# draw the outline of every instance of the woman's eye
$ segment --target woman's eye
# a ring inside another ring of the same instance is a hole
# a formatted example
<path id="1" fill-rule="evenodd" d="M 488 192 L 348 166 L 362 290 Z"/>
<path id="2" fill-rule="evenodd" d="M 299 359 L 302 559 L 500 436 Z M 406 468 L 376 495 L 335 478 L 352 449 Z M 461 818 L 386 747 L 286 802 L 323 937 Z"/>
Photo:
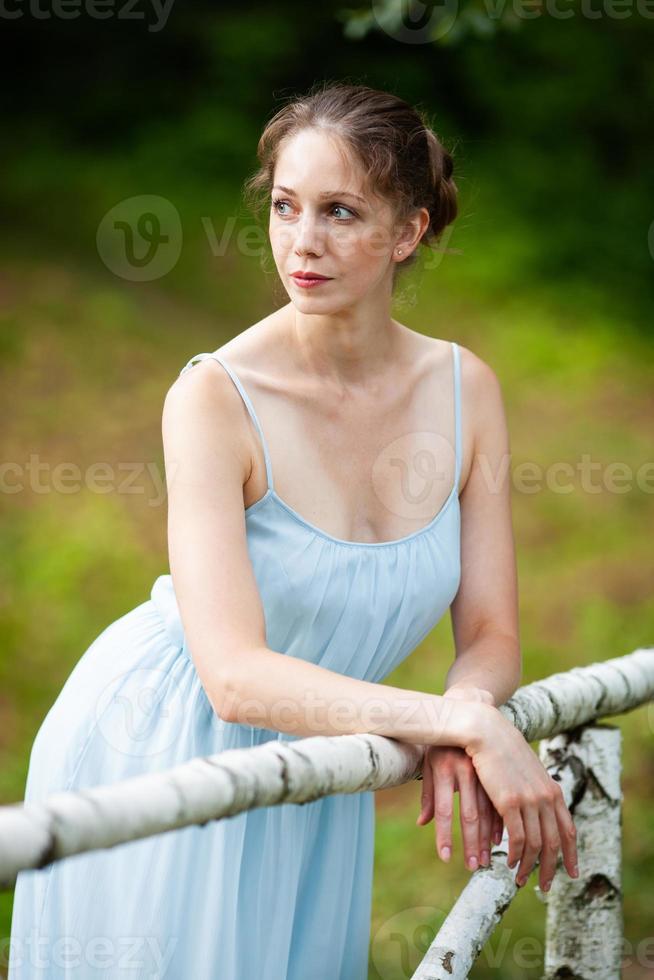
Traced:
<path id="1" fill-rule="evenodd" d="M 348 208 L 344 206 L 339 204 L 335 204 L 333 207 L 334 210 L 345 211 L 347 211 L 351 217 L 356 217 L 355 213 Z M 344 219 L 347 220 L 349 219 Z"/>
<path id="2" fill-rule="evenodd" d="M 274 209 L 279 213 L 279 209 L 278 211 L 279 206 L 283 206 L 288 204 L 288 202 L 282 200 L 276 199 L 278 200 L 273 200 L 272 204 Z"/>
<path id="3" fill-rule="evenodd" d="M 348 221 L 356 217 L 355 212 L 348 208 L 340 204 L 335 204 L 331 206 L 331 210 L 334 211 L 347 212 L 347 216 L 337 219 L 341 222 Z M 281 199 L 274 199 L 272 202 L 272 206 L 275 211 L 282 216 L 285 216 L 289 213 L 280 211 L 280 207 L 290 207 L 289 202 Z"/>

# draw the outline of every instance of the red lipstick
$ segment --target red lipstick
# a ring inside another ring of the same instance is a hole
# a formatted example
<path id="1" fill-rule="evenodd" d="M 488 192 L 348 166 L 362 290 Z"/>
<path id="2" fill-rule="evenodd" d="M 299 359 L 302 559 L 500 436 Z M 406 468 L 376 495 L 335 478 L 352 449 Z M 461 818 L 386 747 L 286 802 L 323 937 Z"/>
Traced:
<path id="1" fill-rule="evenodd" d="M 311 288 L 332 280 L 330 278 L 315 272 L 302 270 L 298 270 L 298 271 L 291 273 L 291 278 L 302 288 Z"/>

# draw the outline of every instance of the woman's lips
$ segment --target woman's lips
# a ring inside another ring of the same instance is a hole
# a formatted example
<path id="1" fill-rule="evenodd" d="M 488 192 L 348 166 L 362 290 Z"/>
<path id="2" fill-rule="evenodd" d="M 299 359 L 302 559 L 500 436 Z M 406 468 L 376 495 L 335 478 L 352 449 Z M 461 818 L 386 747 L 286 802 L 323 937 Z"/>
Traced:
<path id="1" fill-rule="evenodd" d="M 303 288 L 313 288 L 317 286 L 325 284 L 333 280 L 326 278 L 308 278 L 292 275 L 291 278 L 297 285 Z"/>

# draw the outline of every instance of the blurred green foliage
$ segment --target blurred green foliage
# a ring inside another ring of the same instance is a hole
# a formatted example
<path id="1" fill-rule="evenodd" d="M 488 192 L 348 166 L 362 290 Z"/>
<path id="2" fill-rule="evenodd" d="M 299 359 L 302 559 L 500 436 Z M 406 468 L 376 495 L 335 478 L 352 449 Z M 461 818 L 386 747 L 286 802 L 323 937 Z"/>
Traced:
<path id="1" fill-rule="evenodd" d="M 398 40 L 377 16 L 383 4 L 346 12 L 336 1 L 310 8 L 296 0 L 279 4 L 248 3 L 218 9 L 210 2 L 175 5 L 164 28 L 152 33 L 141 22 L 20 18 L 2 25 L 11 42 L 0 71 L 17 84 L 0 86 L 4 130 L 0 299 L 0 400 L 4 460 L 72 461 L 83 472 L 95 461 L 135 461 L 152 467 L 137 483 L 142 492 L 99 494 L 84 486 L 70 493 L 5 493 L 0 504 L 0 549 L 9 559 L 0 572 L 0 795 L 4 803 L 21 799 L 31 743 L 44 715 L 85 648 L 105 625 L 147 597 L 155 576 L 167 569 L 165 502 L 156 502 L 163 468 L 159 417 L 165 392 L 191 354 L 214 348 L 270 311 L 277 299 L 271 267 L 239 245 L 238 233 L 253 226 L 240 198 L 240 185 L 256 164 L 256 143 L 263 124 L 288 93 L 305 91 L 318 77 L 344 79 L 389 89 L 428 109 L 442 138 L 454 149 L 462 209 L 443 254 L 414 272 L 398 296 L 393 315 L 419 331 L 458 340 L 491 364 L 501 380 L 509 420 L 514 472 L 526 461 L 547 469 L 561 460 L 576 466 L 585 453 L 605 468 L 619 460 L 636 471 L 651 458 L 653 260 L 647 240 L 654 213 L 651 193 L 652 21 L 640 15 L 590 17 L 580 3 L 566 20 L 546 14 L 492 31 L 463 17 L 455 31 L 424 44 Z M 652 495 L 634 482 L 625 493 L 586 491 L 575 473 L 570 494 L 549 483 L 528 494 L 514 478 L 514 523 L 519 565 L 524 681 L 649 645 L 654 634 Z M 420 786 L 415 784 L 379 794 L 370 980 L 403 979 L 467 879 L 457 835 L 453 861 L 445 867 L 434 854 L 433 827 L 415 828 Z M 617 720 L 624 734 L 624 877 L 626 938 L 636 944 L 651 934 L 650 897 L 654 867 L 652 713 L 644 709 Z M 162 279 L 138 284 L 112 274 L 99 257 L 95 236 L 103 215 L 118 202 L 139 194 L 161 194 L 178 209 L 184 232 L 180 259 Z M 542 949 L 544 911 L 529 885 L 516 901 L 472 973 L 475 977 L 535 978 L 541 974 L 517 944 L 527 938 Z M 440 691 L 452 654 L 451 624 L 445 620 L 388 682 Z M 11 893 L 0 893 L 0 937 L 9 935 Z M 408 938 L 403 961 L 389 936 L 396 916 L 400 933 Z M 227 228 L 226 248 L 212 247 Z"/>
<path id="2" fill-rule="evenodd" d="M 132 193 L 160 193 L 174 199 L 178 207 L 196 195 L 206 215 L 218 188 L 237 193 L 240 182 L 256 164 L 256 141 L 264 121 L 291 92 L 306 90 L 316 78 L 346 78 L 390 89 L 431 111 L 439 134 L 454 148 L 463 210 L 455 235 L 455 245 L 468 228 L 473 232 L 460 265 L 469 279 L 500 291 L 533 284 L 562 295 L 585 317 L 589 302 L 624 316 L 628 329 L 649 333 L 654 289 L 651 224 L 654 219 L 650 173 L 654 144 L 651 109 L 654 99 L 654 19 L 643 15 L 647 0 L 622 0 L 619 14 L 613 0 L 524 0 L 525 14 L 522 0 L 449 0 L 444 4 L 418 4 L 429 24 L 433 9 L 454 13 L 449 30 L 428 44 L 417 29 L 401 31 L 381 14 L 405 9 L 400 0 L 376 1 L 349 14 L 334 0 L 309 10 L 297 0 L 280 4 L 246 3 L 217 10 L 210 2 L 174 6 L 165 27 L 151 34 L 143 24 L 116 19 L 36 20 L 27 16 L 9 23 L 12 39 L 0 99 L 5 125 L 5 175 L 0 191 L 5 227 L 31 225 L 60 243 L 64 237 L 89 255 L 88 237 L 108 202 Z M 455 32 L 473 8 L 492 25 L 518 22 L 513 29 Z M 367 31 L 359 41 L 352 37 L 352 26 L 364 19 Z M 105 74 L 117 62 L 121 70 Z"/>

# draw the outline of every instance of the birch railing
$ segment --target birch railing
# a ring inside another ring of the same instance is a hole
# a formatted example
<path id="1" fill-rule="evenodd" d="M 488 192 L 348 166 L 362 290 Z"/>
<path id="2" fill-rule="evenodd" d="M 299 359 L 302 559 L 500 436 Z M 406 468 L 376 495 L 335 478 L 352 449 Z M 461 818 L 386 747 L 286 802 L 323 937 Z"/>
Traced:
<path id="1" fill-rule="evenodd" d="M 55 793 L 42 803 L 24 803 L 0 807 L 0 888 L 11 888 L 20 870 L 40 868 L 72 855 L 226 817 L 254 808 L 284 803 L 305 803 L 334 793 L 352 793 L 394 787 L 421 776 L 422 752 L 417 746 L 372 734 L 274 740 L 253 748 L 232 750 L 195 759 L 168 770 L 78 792 Z M 567 977 L 619 980 L 622 944 L 620 730 L 610 725 L 597 725 L 598 719 L 625 713 L 654 700 L 654 647 L 554 675 L 521 688 L 500 709 L 529 741 L 540 740 L 540 759 L 561 785 L 576 824 L 580 875 L 570 880 L 563 870 L 556 874 L 547 897 L 547 935 L 544 980 Z M 412 980 L 463 980 L 519 889 L 514 880 L 518 870 L 507 867 L 507 834 L 491 851 L 490 865 L 475 870 L 413 975 Z"/>

